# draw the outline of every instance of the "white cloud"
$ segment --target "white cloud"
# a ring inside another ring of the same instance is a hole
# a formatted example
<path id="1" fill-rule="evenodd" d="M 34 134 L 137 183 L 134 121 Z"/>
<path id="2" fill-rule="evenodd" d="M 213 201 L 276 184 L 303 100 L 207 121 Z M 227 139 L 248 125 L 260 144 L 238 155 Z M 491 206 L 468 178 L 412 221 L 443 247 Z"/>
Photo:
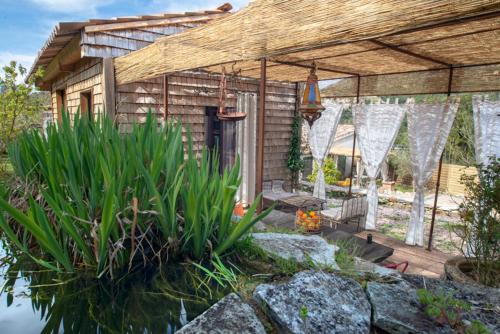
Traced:
<path id="1" fill-rule="evenodd" d="M 35 59 L 35 55 L 18 54 L 10 52 L 6 52 L 2 51 L 0 53 L 0 67 L 2 67 L 8 64 L 12 61 L 16 61 L 17 63 L 21 64 L 29 70 Z"/>
<path id="2" fill-rule="evenodd" d="M 88 15 L 93 15 L 97 13 L 97 8 L 107 5 L 116 1 L 117 0 L 31 0 L 34 4 L 40 7 L 40 9 L 45 10 L 63 13 L 81 13 L 82 11 Z"/>

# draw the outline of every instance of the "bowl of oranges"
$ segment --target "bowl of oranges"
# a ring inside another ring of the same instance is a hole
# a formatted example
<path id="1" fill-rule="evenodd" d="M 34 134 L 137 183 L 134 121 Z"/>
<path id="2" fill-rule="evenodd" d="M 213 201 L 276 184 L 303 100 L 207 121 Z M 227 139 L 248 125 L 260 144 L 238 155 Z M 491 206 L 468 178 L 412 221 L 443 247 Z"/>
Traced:
<path id="1" fill-rule="evenodd" d="M 320 214 L 315 211 L 308 211 L 298 210 L 296 213 L 296 217 L 295 221 L 296 227 L 300 228 L 309 233 L 315 233 L 319 231 L 321 225 L 321 221 Z"/>

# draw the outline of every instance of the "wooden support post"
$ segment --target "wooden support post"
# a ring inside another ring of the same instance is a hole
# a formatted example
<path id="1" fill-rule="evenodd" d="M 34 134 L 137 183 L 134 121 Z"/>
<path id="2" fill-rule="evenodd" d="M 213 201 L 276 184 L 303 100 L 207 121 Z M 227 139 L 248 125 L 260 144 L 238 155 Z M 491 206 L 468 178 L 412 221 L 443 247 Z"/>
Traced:
<path id="1" fill-rule="evenodd" d="M 353 173 L 354 168 L 355 154 L 356 137 L 356 133 L 354 130 L 353 137 L 353 142 L 351 160 L 350 180 L 349 185 L 348 196 L 351 196 L 352 194 Z M 359 103 L 360 89 L 360 77 L 358 74 L 357 81 L 357 88 L 356 103 Z M 359 174 L 358 177 L 360 177 Z"/>
<path id="2" fill-rule="evenodd" d="M 295 84 L 295 102 L 294 117 L 300 117 L 300 113 L 301 91 L 301 85 L 298 81 Z M 296 192 L 299 188 L 300 182 L 300 177 L 301 171 L 297 171 L 297 172 L 292 173 L 292 192 Z M 302 133 L 302 125 L 301 127 L 302 122 L 300 122 L 299 125 L 299 148 L 301 147 Z M 302 120 L 302 118 L 299 119 Z"/>
<path id="3" fill-rule="evenodd" d="M 115 85 L 115 76 L 113 58 L 103 58 L 102 65 L 102 81 L 103 99 L 104 111 L 110 118 L 114 120 L 116 115 Z"/>
<path id="4" fill-rule="evenodd" d="M 165 74 L 163 77 L 163 97 L 164 115 L 164 120 L 166 121 L 168 118 L 169 113 L 168 112 L 168 100 L 169 96 L 168 89 L 169 89 L 168 76 Z"/>
<path id="5" fill-rule="evenodd" d="M 263 178 L 264 166 L 264 156 L 265 112 L 266 81 L 266 72 L 267 60 L 264 58 L 261 59 L 260 76 L 259 101 L 258 117 L 257 122 L 257 144 L 256 171 L 256 194 L 262 193 L 263 188 L 263 184 L 264 176 Z M 257 212 L 261 212 L 263 204 L 262 199 L 257 208 Z"/>
<path id="6" fill-rule="evenodd" d="M 427 250 L 431 251 L 432 245 L 432 241 L 434 229 L 436 212 L 437 208 L 437 204 L 439 192 L 440 182 L 442 167 L 443 158 L 443 154 L 442 154 L 439 161 L 438 171 L 436 185 L 435 195 L 433 208 L 432 213 L 431 224 L 429 233 L 429 237 L 428 246 Z"/>
<path id="7" fill-rule="evenodd" d="M 350 180 L 349 185 L 348 196 L 351 196 L 352 194 L 353 173 L 354 167 L 355 154 L 356 138 L 356 133 L 354 130 L 353 137 L 353 142 L 351 160 Z"/>
<path id="8" fill-rule="evenodd" d="M 427 250 L 431 252 L 432 246 L 432 241 L 434 229 L 436 212 L 437 210 L 437 204 L 439 193 L 441 173 L 442 169 L 443 157 L 443 151 L 442 153 L 439 162 L 437 178 L 435 191 L 435 195 L 433 208 L 432 213 L 431 224 L 429 233 L 429 237 Z M 447 96 L 450 97 L 451 93 L 453 74 L 453 66 L 450 66 L 449 71 L 448 89 Z"/>

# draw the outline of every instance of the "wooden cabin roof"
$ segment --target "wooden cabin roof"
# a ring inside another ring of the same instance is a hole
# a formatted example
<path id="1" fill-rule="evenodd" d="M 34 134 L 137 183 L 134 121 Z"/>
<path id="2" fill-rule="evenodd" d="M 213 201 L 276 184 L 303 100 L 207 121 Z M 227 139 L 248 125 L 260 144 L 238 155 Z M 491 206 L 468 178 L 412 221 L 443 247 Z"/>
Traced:
<path id="1" fill-rule="evenodd" d="M 47 67 L 61 51 L 64 48 L 75 38 L 80 38 L 82 31 L 92 34 L 98 32 L 104 32 L 113 31 L 117 33 L 124 30 L 133 29 L 155 29 L 155 27 L 167 26 L 190 27 L 194 25 L 204 24 L 212 20 L 229 14 L 232 7 L 230 3 L 226 3 L 212 10 L 178 13 L 163 13 L 151 15 L 142 15 L 136 16 L 118 17 L 107 19 L 90 19 L 86 21 L 78 22 L 61 22 L 56 25 L 46 42 L 38 52 L 37 56 L 29 72 L 28 77 L 30 76 L 41 66 Z M 85 56 L 84 50 L 81 50 L 81 56 Z"/>

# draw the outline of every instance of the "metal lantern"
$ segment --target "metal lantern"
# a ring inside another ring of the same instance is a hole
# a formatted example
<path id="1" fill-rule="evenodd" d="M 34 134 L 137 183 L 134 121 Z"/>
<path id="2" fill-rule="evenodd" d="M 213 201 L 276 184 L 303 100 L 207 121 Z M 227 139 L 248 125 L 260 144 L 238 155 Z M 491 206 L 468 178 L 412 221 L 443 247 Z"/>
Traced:
<path id="1" fill-rule="evenodd" d="M 217 114 L 218 119 L 222 121 L 237 121 L 242 120 L 247 117 L 245 112 L 239 112 L 233 107 L 226 107 L 227 85 L 227 81 L 225 69 L 223 66 L 222 73 L 220 78 L 219 91 L 219 108 Z M 233 70 L 233 76 L 236 77 L 236 74 Z"/>
<path id="2" fill-rule="evenodd" d="M 321 112 L 326 108 L 322 106 L 318 82 L 318 78 L 316 74 L 316 65 L 313 63 L 309 76 L 308 76 L 304 92 L 302 102 L 299 109 L 300 109 L 303 118 L 308 122 L 310 126 L 318 119 L 321 117 Z"/>

